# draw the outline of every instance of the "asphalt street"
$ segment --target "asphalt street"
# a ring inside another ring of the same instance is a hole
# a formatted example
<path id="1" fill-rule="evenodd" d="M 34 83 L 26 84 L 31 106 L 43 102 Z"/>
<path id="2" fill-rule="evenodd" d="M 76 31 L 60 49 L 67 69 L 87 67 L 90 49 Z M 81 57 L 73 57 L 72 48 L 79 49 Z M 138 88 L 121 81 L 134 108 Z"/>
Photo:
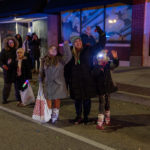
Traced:
<path id="1" fill-rule="evenodd" d="M 150 150 L 150 145 L 149 141 L 150 137 L 150 106 L 137 103 L 133 103 L 131 99 L 127 101 L 123 101 L 117 97 L 112 96 L 111 101 L 111 126 L 107 127 L 102 131 L 96 129 L 96 125 L 94 121 L 97 117 L 98 109 L 98 99 L 92 99 L 92 107 L 91 112 L 89 117 L 93 120 L 87 125 L 81 124 L 76 126 L 70 123 L 68 119 L 74 119 L 75 115 L 73 100 L 67 99 L 62 100 L 61 105 L 59 121 L 54 125 L 49 123 L 48 125 L 50 128 L 45 127 L 14 115 L 10 114 L 0 110 L 0 140 L 1 150 L 9 149 L 20 150 L 43 150 L 52 149 L 79 150 L 89 150 L 98 149 L 97 147 L 93 146 L 89 143 L 84 142 L 77 138 L 74 138 L 69 135 L 58 132 L 61 130 L 80 136 L 87 139 L 109 147 L 118 150 Z M 1 106 L 10 110 L 14 110 L 31 118 L 34 106 L 35 105 L 31 105 L 24 107 L 17 107 L 14 94 L 14 89 L 12 88 L 11 94 L 9 98 L 9 103 L 5 105 L 0 104 Z M 32 86 L 35 96 L 37 93 L 38 85 L 36 80 L 32 82 Z M 3 83 L 2 76 L 0 76 L 0 94 L 2 91 Z M 118 80 L 121 80 L 121 75 L 123 78 L 123 73 L 119 73 L 119 77 Z M 58 131 L 54 130 L 50 127 L 54 127 L 58 128 Z M 128 74 L 132 74 L 131 70 Z M 1 94 L 0 95 L 0 99 L 2 99 Z"/>

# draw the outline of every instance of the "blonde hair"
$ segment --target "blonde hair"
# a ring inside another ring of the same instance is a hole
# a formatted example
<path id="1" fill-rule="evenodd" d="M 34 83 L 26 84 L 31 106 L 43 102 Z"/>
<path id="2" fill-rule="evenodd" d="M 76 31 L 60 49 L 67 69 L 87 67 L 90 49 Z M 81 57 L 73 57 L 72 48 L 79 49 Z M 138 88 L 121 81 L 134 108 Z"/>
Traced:
<path id="1" fill-rule="evenodd" d="M 18 59 L 19 59 L 17 54 L 18 52 L 22 52 L 22 59 L 26 58 L 25 57 L 24 55 L 25 51 L 23 48 L 19 48 L 19 50 L 18 48 L 16 52 L 17 58 Z"/>
<path id="2" fill-rule="evenodd" d="M 23 48 L 19 48 L 18 50 L 17 48 L 16 55 L 17 53 L 17 52 L 21 51 L 21 53 L 22 51 L 24 56 L 25 50 Z"/>

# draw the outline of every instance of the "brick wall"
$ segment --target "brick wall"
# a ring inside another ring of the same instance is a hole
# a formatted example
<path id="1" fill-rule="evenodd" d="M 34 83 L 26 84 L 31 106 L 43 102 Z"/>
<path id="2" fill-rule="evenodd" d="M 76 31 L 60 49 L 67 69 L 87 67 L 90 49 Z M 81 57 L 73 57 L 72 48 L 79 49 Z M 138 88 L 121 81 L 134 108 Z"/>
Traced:
<path id="1" fill-rule="evenodd" d="M 131 56 L 142 56 L 143 39 L 144 27 L 144 14 L 145 0 L 133 0 L 132 16 L 132 33 L 131 48 Z"/>
<path id="2" fill-rule="evenodd" d="M 142 56 L 143 44 L 144 28 L 144 17 L 145 1 L 147 0 L 133 0 L 132 15 L 132 32 L 131 47 L 130 58 L 130 62 L 131 66 L 141 66 L 142 64 Z"/>
<path id="3" fill-rule="evenodd" d="M 115 46 L 117 47 L 113 46 L 113 47 L 106 46 L 106 49 L 110 50 L 108 51 L 115 50 L 116 50 L 118 54 L 119 59 L 122 61 L 129 61 L 130 47 L 121 47 Z"/>

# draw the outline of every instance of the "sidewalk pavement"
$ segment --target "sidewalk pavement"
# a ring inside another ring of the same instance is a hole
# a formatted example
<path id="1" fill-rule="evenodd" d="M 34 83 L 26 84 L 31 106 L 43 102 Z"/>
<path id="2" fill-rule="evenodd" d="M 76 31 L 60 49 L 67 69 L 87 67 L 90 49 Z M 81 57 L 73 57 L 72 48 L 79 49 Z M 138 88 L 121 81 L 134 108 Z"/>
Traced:
<path id="1" fill-rule="evenodd" d="M 114 70 L 112 74 L 113 78 L 113 80 L 117 83 L 119 91 L 116 93 L 112 94 L 112 97 L 118 98 L 118 99 L 127 101 L 131 101 L 137 103 L 143 104 L 145 105 L 149 105 L 150 107 L 150 67 L 118 67 L 118 68 Z"/>

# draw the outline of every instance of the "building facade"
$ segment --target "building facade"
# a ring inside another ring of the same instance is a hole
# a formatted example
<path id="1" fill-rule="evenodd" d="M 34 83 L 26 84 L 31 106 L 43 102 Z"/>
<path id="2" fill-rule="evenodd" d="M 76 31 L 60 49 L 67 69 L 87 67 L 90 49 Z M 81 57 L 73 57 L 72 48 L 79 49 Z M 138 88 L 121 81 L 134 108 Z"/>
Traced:
<path id="1" fill-rule="evenodd" d="M 45 54 L 49 45 L 54 44 L 59 45 L 57 44 L 61 43 L 66 40 L 69 40 L 72 35 L 80 35 L 85 32 L 86 27 L 90 25 L 92 34 L 96 39 L 98 38 L 96 32 L 94 32 L 96 25 L 100 26 L 106 33 L 107 38 L 106 49 L 110 50 L 114 49 L 117 50 L 120 60 L 120 66 L 150 66 L 150 11 L 150 0 L 132 0 L 132 3 L 116 2 L 118 3 L 109 3 L 102 5 L 97 3 L 91 7 L 90 6 L 86 7 L 86 4 L 79 7 L 74 8 L 70 6 L 60 10 L 58 5 L 55 9 L 55 12 L 48 8 L 44 9 L 45 15 L 41 17 L 37 16 L 34 19 L 32 16 L 28 17 L 28 21 L 26 16 L 19 18 L 22 18 L 21 22 L 18 21 L 11 24 L 7 22 L 3 23 L 0 20 L 0 37 L 1 43 L 6 33 L 5 25 L 9 26 L 9 33 L 13 34 L 18 32 L 24 35 L 30 32 L 36 32 L 39 37 L 42 41 L 41 50 L 43 55 Z M 2 43 L 0 47 L 1 50 Z"/>

